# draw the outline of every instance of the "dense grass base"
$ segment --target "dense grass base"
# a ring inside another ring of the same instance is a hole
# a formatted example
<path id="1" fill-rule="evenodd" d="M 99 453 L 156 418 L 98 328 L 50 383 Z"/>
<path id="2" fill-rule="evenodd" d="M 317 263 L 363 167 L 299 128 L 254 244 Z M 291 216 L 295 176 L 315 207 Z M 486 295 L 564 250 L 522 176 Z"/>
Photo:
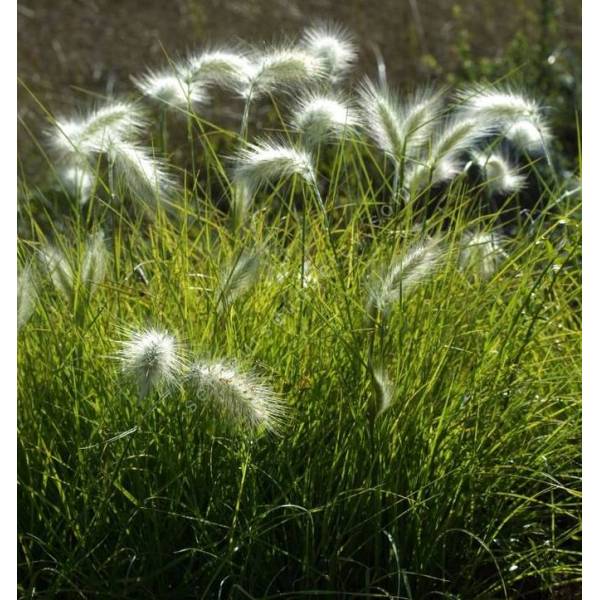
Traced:
<path id="1" fill-rule="evenodd" d="M 580 574 L 580 225 L 567 208 L 560 214 L 542 214 L 535 227 L 522 231 L 506 245 L 509 256 L 487 280 L 474 268 L 460 268 L 459 240 L 467 227 L 489 228 L 491 219 L 467 217 L 468 195 L 458 193 L 448 207 L 427 222 L 427 232 L 440 234 L 449 248 L 436 275 L 394 305 L 385 325 L 368 319 L 365 283 L 378 265 L 421 235 L 412 225 L 419 220 L 407 209 L 374 226 L 366 195 L 348 207 L 341 199 L 326 221 L 317 209 L 282 208 L 278 215 L 259 210 L 237 234 L 188 194 L 178 210 L 132 221 L 123 210 L 111 216 L 107 239 L 112 259 L 106 279 L 92 299 L 76 294 L 67 300 L 43 279 L 32 319 L 20 331 L 18 352 L 19 596 L 75 598 L 368 598 L 542 598 L 575 596 Z M 177 335 L 195 356 L 236 358 L 269 380 L 289 407 L 289 420 L 280 437 L 229 426 L 223 417 L 182 390 L 151 394 L 141 402 L 112 357 L 123 326 L 160 326 Z M 256 282 L 224 306 L 217 296 L 223 270 L 236 262 L 243 251 L 256 253 L 261 265 Z M 77 265 L 85 240 L 86 221 L 70 221 L 52 240 Z M 369 369 L 375 363 L 384 366 L 393 387 L 391 407 L 375 417 L 378 396 Z M 25 255 L 44 236 L 33 226 L 32 242 L 22 244 Z"/>

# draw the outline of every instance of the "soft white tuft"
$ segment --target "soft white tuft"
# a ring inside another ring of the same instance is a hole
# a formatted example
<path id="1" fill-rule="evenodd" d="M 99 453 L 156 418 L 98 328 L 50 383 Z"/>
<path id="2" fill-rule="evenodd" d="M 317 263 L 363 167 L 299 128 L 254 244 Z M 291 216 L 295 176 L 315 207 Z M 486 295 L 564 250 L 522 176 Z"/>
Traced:
<path id="1" fill-rule="evenodd" d="M 188 376 L 188 380 L 194 392 L 200 400 L 206 400 L 214 402 L 237 424 L 253 429 L 262 427 L 272 432 L 277 432 L 284 423 L 287 416 L 287 412 L 278 395 L 254 374 L 242 372 L 233 362 L 215 361 L 192 363 Z"/>
<path id="2" fill-rule="evenodd" d="M 153 389 L 162 384 L 171 385 L 175 382 L 182 369 L 184 362 L 181 356 L 179 346 L 175 338 L 171 335 L 163 331 L 155 329 L 148 329 L 140 331 L 130 331 L 127 341 L 120 341 L 121 347 L 115 356 L 121 363 L 122 372 L 136 382 L 140 398 L 144 398 Z"/>
<path id="3" fill-rule="evenodd" d="M 482 279 L 487 280 L 494 274 L 502 263 L 509 256 L 503 248 L 504 242 L 504 238 L 500 235 L 494 232 L 469 231 L 463 234 L 461 241 L 460 260 L 461 269 L 471 270 L 478 274 Z"/>
<path id="4" fill-rule="evenodd" d="M 17 329 L 20 330 L 27 322 L 31 317 L 35 309 L 35 305 L 38 297 L 33 275 L 33 270 L 32 263 L 28 263 L 19 275 L 17 285 Z"/>
<path id="5" fill-rule="evenodd" d="M 296 175 L 300 176 L 311 185 L 315 185 L 316 177 L 312 156 L 308 152 L 280 143 L 269 141 L 262 141 L 256 144 L 250 144 L 238 154 L 234 175 L 234 179 L 245 184 L 252 190 L 265 181 Z"/>
<path id="6" fill-rule="evenodd" d="M 314 146 L 330 139 L 339 139 L 352 132 L 359 122 L 357 116 L 347 103 L 332 95 L 312 94 L 300 100 L 292 113 L 292 127 L 300 132 L 309 146 Z"/>
<path id="7" fill-rule="evenodd" d="M 322 78 L 324 74 L 321 60 L 309 53 L 298 49 L 283 48 L 269 51 L 255 56 L 246 72 L 245 77 L 237 89 L 241 96 L 247 99 L 252 100 L 270 93 L 286 89 L 292 86 L 316 81 Z"/>
<path id="8" fill-rule="evenodd" d="M 526 186 L 526 177 L 522 175 L 500 154 L 494 153 L 489 156 L 483 153 L 473 153 L 473 157 L 475 161 L 482 170 L 485 176 L 485 182 L 492 192 L 504 194 L 512 194 L 520 191 Z"/>
<path id="9" fill-rule="evenodd" d="M 328 24 L 307 28 L 304 32 L 302 39 L 302 46 L 321 60 L 324 70 L 332 82 L 337 82 L 350 70 L 357 57 L 357 48 L 348 31 L 344 28 L 335 24 Z"/>
<path id="10" fill-rule="evenodd" d="M 387 317 L 393 303 L 405 298 L 438 270 L 443 253 L 440 238 L 431 238 L 412 246 L 400 257 L 395 257 L 378 273 L 373 275 L 368 285 L 369 291 L 367 306 L 367 311 L 372 318 L 378 314 Z"/>
<path id="11" fill-rule="evenodd" d="M 84 165 L 72 165 L 64 168 L 60 171 L 59 176 L 62 184 L 70 195 L 77 199 L 80 205 L 85 205 L 88 201 L 90 197 L 94 182 L 94 178 L 90 168 Z"/>
<path id="12" fill-rule="evenodd" d="M 139 88 L 142 93 L 147 96 L 171 106 L 186 110 L 193 105 L 206 103 L 209 98 L 205 89 L 201 84 L 193 82 L 186 81 L 184 76 L 180 75 L 173 71 L 164 71 L 160 72 L 150 71 L 139 79 L 134 80 L 135 85 Z"/>

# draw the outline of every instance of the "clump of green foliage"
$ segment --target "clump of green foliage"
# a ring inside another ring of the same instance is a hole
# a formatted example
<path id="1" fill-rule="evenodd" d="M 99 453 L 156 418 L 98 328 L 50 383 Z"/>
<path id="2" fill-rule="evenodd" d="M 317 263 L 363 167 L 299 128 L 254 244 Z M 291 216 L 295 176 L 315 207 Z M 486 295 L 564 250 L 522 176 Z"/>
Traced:
<path id="1" fill-rule="evenodd" d="M 422 90 L 403 100 L 385 85 L 365 81 L 358 96 L 342 86 L 356 51 L 351 38 L 335 27 L 308 30 L 298 44 L 263 50 L 212 49 L 138 80 L 139 87 L 159 106 L 154 120 L 138 100 L 106 103 L 80 119 L 52 119 L 53 153 L 48 161 L 57 184 L 53 193 L 21 187 L 18 357 L 19 589 L 20 597 L 293 598 L 308 596 L 511 598 L 575 589 L 580 579 L 580 233 L 578 189 L 556 171 L 550 145 L 551 133 L 539 103 L 512 89 L 473 85 L 448 98 L 443 91 Z M 240 132 L 225 131 L 202 118 L 202 107 L 221 87 L 240 96 Z M 279 116 L 277 135 L 254 137 L 253 115 L 263 103 Z M 187 146 L 169 147 L 173 127 L 187 132 Z M 308 84 L 315 89 L 294 102 L 284 95 Z M 173 159 L 185 150 L 190 160 L 182 168 Z"/>

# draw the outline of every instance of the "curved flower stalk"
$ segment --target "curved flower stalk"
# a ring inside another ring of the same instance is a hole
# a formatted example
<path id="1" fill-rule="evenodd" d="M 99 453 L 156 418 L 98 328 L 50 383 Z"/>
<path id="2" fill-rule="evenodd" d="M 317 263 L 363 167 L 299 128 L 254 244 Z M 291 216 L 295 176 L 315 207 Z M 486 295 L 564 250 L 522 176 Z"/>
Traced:
<path id="1" fill-rule="evenodd" d="M 251 104 L 259 98 L 267 94 L 288 89 L 292 86 L 317 82 L 324 76 L 323 66 L 321 60 L 310 53 L 302 50 L 291 48 L 281 48 L 254 55 L 244 77 L 236 86 L 237 91 L 245 100 L 245 104 L 241 127 L 241 136 L 245 139 L 247 134 L 248 122 Z"/>
<path id="2" fill-rule="evenodd" d="M 245 54 L 225 49 L 214 49 L 195 54 L 188 58 L 184 70 L 187 82 L 218 85 L 228 88 L 237 89 L 246 82 L 253 66 L 250 60 Z"/>
<path id="3" fill-rule="evenodd" d="M 139 79 L 133 79 L 134 83 L 143 94 L 167 105 L 185 111 L 196 105 L 205 103 L 210 99 L 205 88 L 202 84 L 192 81 L 188 81 L 185 75 L 174 69 L 172 70 L 158 71 L 150 71 Z"/>
<path id="4" fill-rule="evenodd" d="M 34 279 L 32 263 L 30 262 L 25 267 L 18 276 L 17 289 L 17 330 L 19 331 L 29 320 L 33 314 L 38 297 Z"/>
<path id="5" fill-rule="evenodd" d="M 359 92 L 362 101 L 363 125 L 368 134 L 379 147 L 394 161 L 395 173 L 393 191 L 394 199 L 397 199 L 399 189 L 404 185 L 404 173 L 407 163 L 413 162 L 418 156 L 423 146 L 428 139 L 441 113 L 441 92 L 433 92 L 425 90 L 416 93 L 407 101 L 402 103 L 396 95 L 385 86 L 376 85 L 366 78 Z"/>
<path id="6" fill-rule="evenodd" d="M 120 342 L 121 347 L 114 357 L 121 362 L 121 371 L 136 383 L 140 399 L 146 398 L 150 391 L 162 385 L 170 386 L 174 384 L 182 372 L 185 364 L 178 342 L 172 335 L 164 331 L 156 329 L 145 329 L 138 331 L 129 331 L 127 340 Z"/>
<path id="7" fill-rule="evenodd" d="M 39 257 L 55 288 L 67 301 L 72 302 L 74 298 L 74 289 L 76 282 L 76 275 L 71 265 L 62 252 L 56 248 L 47 245 L 45 248 L 39 250 Z"/>
<path id="8" fill-rule="evenodd" d="M 298 102 L 292 113 L 291 123 L 293 128 L 300 133 L 304 142 L 311 148 L 329 140 L 342 138 L 352 133 L 360 122 L 353 109 L 344 101 L 332 94 L 324 95 L 315 93 L 305 97 Z"/>
<path id="9" fill-rule="evenodd" d="M 88 238 L 80 265 L 73 265 L 60 250 L 51 246 L 47 246 L 39 251 L 40 258 L 56 290 L 71 303 L 75 297 L 75 288 L 80 281 L 86 294 L 87 299 L 91 298 L 105 278 L 108 255 L 102 233 L 98 232 Z"/>
<path id="10" fill-rule="evenodd" d="M 263 428 L 274 433 L 279 432 L 288 417 L 288 412 L 279 395 L 253 373 L 243 372 L 233 361 L 200 361 L 192 364 L 186 378 L 198 400 L 213 402 L 237 425 L 253 430 Z"/>
<path id="11" fill-rule="evenodd" d="M 253 191 L 264 182 L 297 174 L 316 190 L 316 174 L 312 157 L 308 152 L 280 143 L 265 140 L 254 144 L 249 144 L 238 153 L 236 166 L 234 172 L 234 180 L 246 186 L 247 189 Z"/>
<path id="12" fill-rule="evenodd" d="M 404 299 L 438 270 L 443 254 L 443 248 L 440 238 L 434 237 L 413 245 L 400 257 L 395 257 L 377 273 L 372 276 L 368 285 L 367 311 L 372 319 L 376 319 L 380 314 L 384 319 L 388 317 L 392 304 Z"/>
<path id="13" fill-rule="evenodd" d="M 52 133 L 52 139 L 55 149 L 66 159 L 71 158 L 75 159 L 88 158 L 100 152 L 105 152 L 111 140 L 130 139 L 138 135 L 143 129 L 146 123 L 140 110 L 134 103 L 120 101 L 109 103 L 91 112 L 88 116 L 79 119 L 57 120 L 55 129 Z"/>
<path id="14" fill-rule="evenodd" d="M 135 139 L 145 124 L 139 109 L 131 103 L 114 102 L 93 112 L 85 119 L 66 121 L 58 121 L 54 135 L 54 146 L 70 164 L 80 166 L 90 161 L 97 155 L 107 155 L 109 163 L 109 184 L 114 195 L 113 176 L 116 170 L 134 194 L 162 197 L 171 189 L 172 183 L 166 175 L 166 171 L 162 163 L 142 148 Z"/>
<path id="15" fill-rule="evenodd" d="M 481 279 L 485 280 L 490 279 L 500 266 L 509 256 L 503 248 L 504 242 L 504 237 L 494 232 L 467 231 L 463 235 L 461 241 L 461 247 L 459 261 L 461 269 L 474 271 Z"/>
<path id="16" fill-rule="evenodd" d="M 474 162 L 477 164 L 484 174 L 485 183 L 491 193 L 499 193 L 508 195 L 516 193 L 522 190 L 526 184 L 526 178 L 522 175 L 511 165 L 507 159 L 498 153 L 493 153 L 489 155 L 480 152 L 476 152 L 472 154 Z"/>
<path id="17" fill-rule="evenodd" d="M 547 147 L 550 140 L 550 131 L 543 116 L 541 106 L 535 101 L 521 94 L 508 90 L 497 90 L 492 87 L 477 86 L 459 91 L 457 98 L 463 112 L 473 118 L 484 120 L 501 128 L 503 135 L 512 142 L 520 150 L 528 153 L 541 151 L 548 155 Z"/>
<path id="18" fill-rule="evenodd" d="M 404 183 L 406 192 L 416 192 L 427 186 L 449 181 L 463 171 L 466 154 L 475 151 L 479 142 L 494 130 L 481 119 L 462 117 L 453 117 L 434 132 L 425 156 L 422 162 L 409 169 Z"/>
<path id="19" fill-rule="evenodd" d="M 260 264 L 260 259 L 258 255 L 243 251 L 240 255 L 236 257 L 235 261 L 225 267 L 222 271 L 216 288 L 217 308 L 219 312 L 250 290 L 255 285 L 258 280 Z"/>
<path id="20" fill-rule="evenodd" d="M 352 67 L 357 57 L 357 48 L 350 33 L 340 25 L 334 24 L 316 25 L 304 30 L 301 42 L 301 46 L 320 59 L 327 77 L 332 84 L 338 83 Z"/>

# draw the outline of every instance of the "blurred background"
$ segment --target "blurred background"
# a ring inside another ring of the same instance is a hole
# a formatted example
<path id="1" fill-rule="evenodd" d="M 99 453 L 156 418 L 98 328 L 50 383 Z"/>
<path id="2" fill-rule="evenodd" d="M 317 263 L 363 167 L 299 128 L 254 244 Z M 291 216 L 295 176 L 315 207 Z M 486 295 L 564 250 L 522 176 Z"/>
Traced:
<path id="1" fill-rule="evenodd" d="M 403 91 L 424 83 L 455 84 L 472 81 L 506 81 L 521 86 L 549 107 L 552 124 L 562 154 L 576 161 L 578 149 L 577 116 L 581 105 L 581 2 L 574 0 L 264 0 L 27 0 L 18 3 L 18 109 L 19 123 L 18 156 L 21 175 L 36 176 L 43 160 L 35 145 L 48 123 L 44 110 L 58 116 L 81 112 L 102 98 L 134 92 L 131 76 L 140 74 L 148 67 L 165 66 L 167 59 L 207 45 L 225 45 L 241 41 L 256 43 L 295 38 L 307 24 L 330 19 L 341 23 L 354 33 L 362 51 L 354 77 L 377 74 L 377 54 L 384 59 L 389 84 Z"/>

